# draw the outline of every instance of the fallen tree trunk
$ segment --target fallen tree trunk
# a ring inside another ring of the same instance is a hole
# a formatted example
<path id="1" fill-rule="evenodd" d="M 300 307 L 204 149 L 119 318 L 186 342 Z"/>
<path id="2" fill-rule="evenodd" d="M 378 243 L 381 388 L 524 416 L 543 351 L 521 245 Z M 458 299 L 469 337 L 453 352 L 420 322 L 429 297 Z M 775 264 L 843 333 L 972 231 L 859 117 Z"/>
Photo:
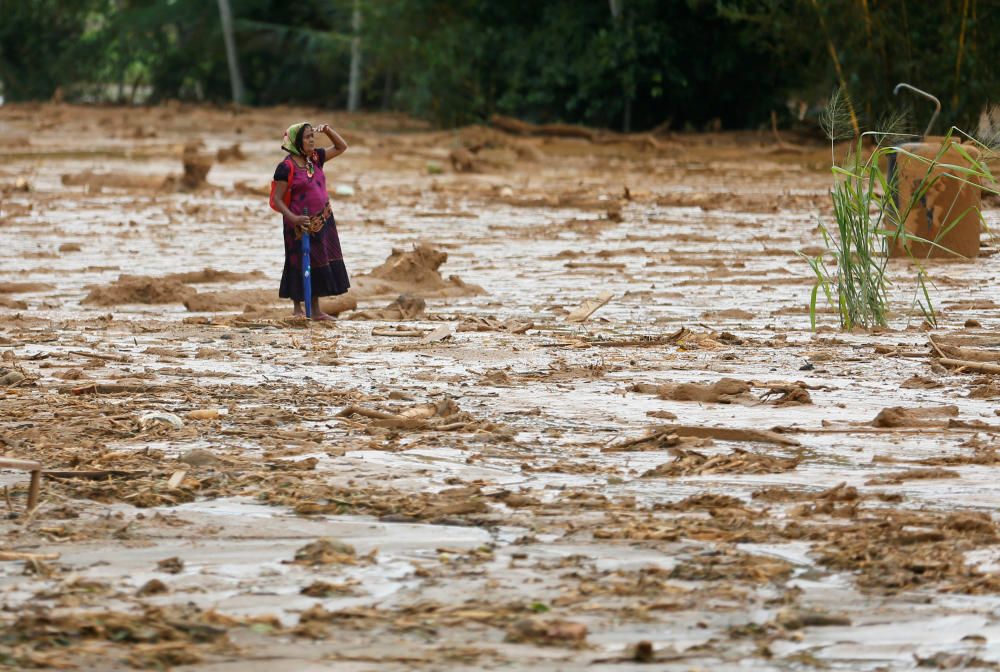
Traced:
<path id="1" fill-rule="evenodd" d="M 948 367 L 956 368 L 983 373 L 994 374 L 1000 374 L 1000 364 L 975 361 L 962 360 L 949 358 L 941 358 L 936 361 L 942 365 Z"/>
<path id="2" fill-rule="evenodd" d="M 592 129 L 576 125 L 564 124 L 535 124 L 514 118 L 501 115 L 494 115 L 489 119 L 493 127 L 514 135 L 522 135 L 577 138 L 581 138 L 597 144 L 607 144 L 620 143 L 637 144 L 645 148 L 662 149 L 662 144 L 650 133 L 632 134 L 622 134 L 604 130 Z"/>
<path id="3" fill-rule="evenodd" d="M 594 141 L 599 134 L 594 130 L 579 126 L 564 124 L 544 124 L 540 125 L 501 115 L 493 115 L 490 119 L 490 123 L 495 127 L 510 133 L 518 135 L 538 135 L 560 137 L 576 137 Z"/>

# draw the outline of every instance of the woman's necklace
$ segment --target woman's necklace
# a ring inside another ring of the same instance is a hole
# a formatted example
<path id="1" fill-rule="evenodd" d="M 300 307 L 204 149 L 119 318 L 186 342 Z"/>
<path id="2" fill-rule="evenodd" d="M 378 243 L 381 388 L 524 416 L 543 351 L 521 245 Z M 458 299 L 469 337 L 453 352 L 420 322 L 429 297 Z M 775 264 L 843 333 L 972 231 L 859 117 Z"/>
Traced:
<path id="1" fill-rule="evenodd" d="M 310 157 L 304 157 L 304 161 L 305 163 L 303 167 L 306 169 L 307 176 L 311 179 L 314 175 L 315 171 L 315 167 Z"/>

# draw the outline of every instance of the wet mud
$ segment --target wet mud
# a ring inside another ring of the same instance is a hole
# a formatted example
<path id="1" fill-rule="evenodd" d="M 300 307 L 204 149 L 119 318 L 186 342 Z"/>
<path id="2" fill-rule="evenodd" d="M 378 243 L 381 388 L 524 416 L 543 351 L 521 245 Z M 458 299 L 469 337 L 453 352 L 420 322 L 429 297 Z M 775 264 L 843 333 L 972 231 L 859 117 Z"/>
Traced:
<path id="1" fill-rule="evenodd" d="M 912 311 L 914 267 L 892 259 L 892 329 L 841 333 L 832 310 L 820 305 L 816 332 L 809 324 L 810 269 L 795 252 L 818 252 L 817 217 L 829 216 L 827 148 L 777 147 L 769 134 L 626 136 L 570 127 L 534 127 L 499 118 L 494 126 L 440 132 L 395 115 L 334 115 L 304 108 L 237 111 L 176 106 L 131 110 L 34 105 L 0 107 L 0 458 L 39 461 L 43 470 L 39 507 L 28 513 L 29 473 L 0 466 L 5 517 L 0 525 L 0 666 L 11 669 L 167 669 L 209 672 L 284 670 L 540 669 L 787 670 L 995 669 L 1000 663 L 1000 530 L 995 519 L 1000 417 L 1000 308 L 995 302 L 996 248 L 986 235 L 976 262 L 928 261 L 939 323 L 933 327 Z M 330 121 L 348 139 L 350 150 L 326 169 L 352 287 L 350 294 L 322 300 L 336 321 L 308 323 L 276 296 L 284 256 L 280 221 L 265 202 L 281 129 L 300 118 Z M 53 147 L 36 131 L 39 118 L 78 129 Z"/>

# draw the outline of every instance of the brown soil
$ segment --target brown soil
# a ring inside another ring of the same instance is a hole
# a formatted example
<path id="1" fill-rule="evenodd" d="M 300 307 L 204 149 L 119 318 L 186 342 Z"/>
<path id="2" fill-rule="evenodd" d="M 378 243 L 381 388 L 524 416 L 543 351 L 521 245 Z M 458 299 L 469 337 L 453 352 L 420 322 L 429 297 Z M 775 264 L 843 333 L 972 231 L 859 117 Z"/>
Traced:
<path id="1" fill-rule="evenodd" d="M 117 306 L 125 304 L 156 304 L 181 303 L 196 294 L 196 290 L 178 281 L 140 276 L 122 275 L 112 285 L 92 288 L 81 303 L 103 306 Z"/>
<path id="2" fill-rule="evenodd" d="M 958 407 L 953 405 L 948 406 L 917 408 L 894 407 L 882 409 L 872 422 L 874 427 L 919 427 L 942 426 L 947 424 L 949 418 L 957 417 L 959 413 Z"/>
<path id="3" fill-rule="evenodd" d="M 403 116 L 296 109 L 211 108 L 171 103 L 145 109 L 8 104 L 0 108 L 0 230 L 0 455 L 5 514 L 0 524 L 0 668 L 25 669 L 301 670 L 608 669 L 647 663 L 662 669 L 870 669 L 1000 663 L 989 615 L 998 609 L 996 496 L 1000 306 L 993 297 L 1000 256 L 985 246 L 975 264 L 926 263 L 939 313 L 934 327 L 912 312 L 911 268 L 890 261 L 892 317 L 888 330 L 839 332 L 836 306 L 817 305 L 817 330 L 809 326 L 811 270 L 796 253 L 823 254 L 817 221 L 829 222 L 829 147 L 789 147 L 770 133 L 640 134 L 508 123 L 437 132 Z M 309 323 L 276 295 L 283 262 L 280 222 L 265 202 L 281 129 L 302 118 L 333 123 L 352 147 L 326 170 L 352 291 L 321 303 L 337 320 Z M 22 144 L 42 124 L 52 132 L 73 127 L 41 172 Z M 30 476 L 11 460 L 37 460 L 44 467 L 38 508 L 26 513 Z"/>
<path id="4" fill-rule="evenodd" d="M 387 260 L 368 274 L 358 276 L 351 281 L 355 284 L 351 291 L 361 297 L 367 297 L 405 293 L 424 298 L 456 297 L 482 294 L 486 291 L 477 285 L 467 284 L 454 274 L 444 279 L 438 269 L 447 261 L 447 253 L 425 244 L 413 245 L 412 251 L 395 248 Z"/>

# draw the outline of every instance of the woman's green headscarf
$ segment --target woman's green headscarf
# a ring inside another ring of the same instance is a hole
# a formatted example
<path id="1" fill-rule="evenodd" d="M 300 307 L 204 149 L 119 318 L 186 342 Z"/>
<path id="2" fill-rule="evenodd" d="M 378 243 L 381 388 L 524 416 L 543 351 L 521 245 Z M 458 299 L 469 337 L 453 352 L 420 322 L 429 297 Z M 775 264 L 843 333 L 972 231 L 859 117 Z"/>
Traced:
<path id="1" fill-rule="evenodd" d="M 301 122 L 288 127 L 283 137 L 282 149 L 294 155 L 303 156 L 303 155 L 296 145 L 300 134 L 304 127 L 311 125 L 307 122 Z"/>

